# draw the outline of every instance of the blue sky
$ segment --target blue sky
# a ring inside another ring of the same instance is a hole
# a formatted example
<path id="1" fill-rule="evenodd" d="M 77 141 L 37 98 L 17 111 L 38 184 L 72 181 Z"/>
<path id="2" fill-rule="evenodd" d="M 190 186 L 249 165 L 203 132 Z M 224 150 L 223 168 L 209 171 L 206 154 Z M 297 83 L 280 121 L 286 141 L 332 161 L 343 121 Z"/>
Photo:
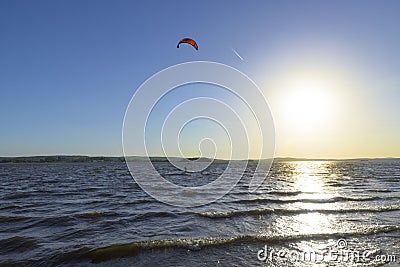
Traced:
<path id="1" fill-rule="evenodd" d="M 0 125 L 0 156 L 63 154 L 106 155 L 122 155 L 121 130 L 125 110 L 136 88 L 153 74 L 171 65 L 192 60 L 211 60 L 231 65 L 252 77 L 270 98 L 272 113 L 278 113 L 279 107 L 279 88 L 274 88 L 271 81 L 285 70 L 291 68 L 302 70 L 311 66 L 317 69 L 332 68 L 343 71 L 355 86 L 350 88 L 353 102 L 357 109 L 349 108 L 351 114 L 346 127 L 360 121 L 364 122 L 347 131 L 354 133 L 347 138 L 343 132 L 343 144 L 353 144 L 359 135 L 367 136 L 362 142 L 341 152 L 325 153 L 329 148 L 303 155 L 299 152 L 301 147 L 292 152 L 285 142 L 279 145 L 280 136 L 285 136 L 277 114 L 278 156 L 354 157 L 359 156 L 400 156 L 398 137 L 400 133 L 398 103 L 400 99 L 400 45 L 399 18 L 400 2 L 395 1 L 88 1 L 10 1 L 0 1 Z M 187 47 L 176 48 L 177 42 L 184 37 L 192 37 L 198 41 L 199 51 Z M 245 60 L 240 60 L 232 51 L 233 47 Z M 380 140 L 386 140 L 380 145 L 376 144 Z"/>

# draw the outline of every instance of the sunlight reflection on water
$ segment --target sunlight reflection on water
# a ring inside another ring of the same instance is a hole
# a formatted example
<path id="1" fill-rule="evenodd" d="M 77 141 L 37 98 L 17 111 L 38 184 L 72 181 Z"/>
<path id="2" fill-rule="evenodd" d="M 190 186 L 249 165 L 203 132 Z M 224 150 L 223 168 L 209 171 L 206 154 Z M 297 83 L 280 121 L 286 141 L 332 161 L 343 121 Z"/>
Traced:
<path id="1" fill-rule="evenodd" d="M 330 199 L 337 196 L 337 192 L 326 184 L 332 178 L 330 175 L 330 170 L 331 162 L 325 161 L 309 161 L 305 162 L 291 162 L 292 176 L 289 178 L 293 181 L 293 186 L 296 191 L 301 192 L 297 197 L 304 199 Z M 318 212 L 311 212 L 322 205 L 323 205 L 325 209 L 335 209 L 337 204 L 335 202 L 329 203 L 317 203 L 297 202 L 292 205 L 293 209 L 310 210 L 310 213 L 304 213 L 293 216 L 288 220 L 282 220 L 283 225 L 280 227 L 287 229 L 291 229 L 294 233 L 302 235 L 308 235 L 321 234 L 321 229 L 325 233 L 331 233 L 336 232 L 337 223 L 334 217 Z M 300 250 L 306 250 L 310 244 L 306 244 L 301 241 L 293 243 L 294 248 Z"/>

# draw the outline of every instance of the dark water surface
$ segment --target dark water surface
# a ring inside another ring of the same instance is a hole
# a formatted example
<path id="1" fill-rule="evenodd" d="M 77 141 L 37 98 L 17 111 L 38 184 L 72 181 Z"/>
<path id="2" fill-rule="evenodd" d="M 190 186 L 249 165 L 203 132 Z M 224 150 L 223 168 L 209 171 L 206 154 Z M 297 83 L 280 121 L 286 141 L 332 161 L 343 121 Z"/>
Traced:
<path id="1" fill-rule="evenodd" d="M 0 264 L 39 266 L 66 265 L 71 266 L 84 266 L 93 264 L 102 266 L 315 266 L 315 261 L 295 258 L 306 251 L 339 250 L 338 240 L 347 242 L 345 249 L 362 252 L 369 251 L 368 259 L 350 260 L 330 258 L 329 266 L 399 266 L 400 258 L 400 160 L 396 159 L 381 160 L 309 161 L 276 162 L 262 187 L 255 193 L 248 192 L 249 176 L 255 165 L 250 163 L 244 177 L 230 193 L 215 203 L 195 208 L 179 208 L 160 203 L 142 191 L 131 177 L 125 163 L 110 162 L 88 163 L 0 163 Z M 156 168 L 169 180 L 185 186 L 204 184 L 213 180 L 224 170 L 226 164 L 221 163 L 213 164 L 206 172 L 189 174 L 178 171 L 166 163 L 155 163 Z M 277 251 L 287 251 L 286 256 L 273 255 L 260 262 L 256 254 L 266 246 Z M 394 263 L 381 257 L 396 256 Z"/>

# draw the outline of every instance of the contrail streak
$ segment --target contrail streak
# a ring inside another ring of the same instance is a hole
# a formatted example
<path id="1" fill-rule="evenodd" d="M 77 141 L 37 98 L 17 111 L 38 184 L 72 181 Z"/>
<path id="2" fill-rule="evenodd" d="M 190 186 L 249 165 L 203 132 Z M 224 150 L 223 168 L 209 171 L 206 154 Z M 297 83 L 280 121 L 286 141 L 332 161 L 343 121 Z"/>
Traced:
<path id="1" fill-rule="evenodd" d="M 232 48 L 232 50 L 243 62 L 243 58 L 240 56 L 236 50 Z"/>

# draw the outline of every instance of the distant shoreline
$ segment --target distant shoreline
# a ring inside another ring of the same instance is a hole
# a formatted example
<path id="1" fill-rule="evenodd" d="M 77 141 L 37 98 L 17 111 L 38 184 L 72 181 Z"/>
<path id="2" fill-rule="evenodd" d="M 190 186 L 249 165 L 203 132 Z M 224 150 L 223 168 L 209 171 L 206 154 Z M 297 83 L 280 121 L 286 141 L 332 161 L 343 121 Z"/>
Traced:
<path id="1" fill-rule="evenodd" d="M 31 156 L 9 157 L 0 157 L 0 163 L 47 163 L 58 162 L 65 163 L 88 162 L 125 162 L 125 158 L 122 156 L 90 156 L 70 155 L 53 155 L 49 156 Z M 303 158 L 281 157 L 277 157 L 273 159 L 280 162 L 287 161 L 334 161 L 357 160 L 381 160 L 400 159 L 395 157 L 375 158 L 360 158 L 338 159 L 323 159 Z M 166 162 L 169 160 L 165 157 L 150 157 L 152 162 Z M 130 158 L 134 161 L 143 161 L 147 157 L 135 156 Z M 217 159 L 218 161 L 223 162 L 228 161 L 223 159 Z M 199 158 L 189 158 L 189 160 L 196 160 Z M 257 161 L 254 159 L 248 159 L 251 161 Z"/>

